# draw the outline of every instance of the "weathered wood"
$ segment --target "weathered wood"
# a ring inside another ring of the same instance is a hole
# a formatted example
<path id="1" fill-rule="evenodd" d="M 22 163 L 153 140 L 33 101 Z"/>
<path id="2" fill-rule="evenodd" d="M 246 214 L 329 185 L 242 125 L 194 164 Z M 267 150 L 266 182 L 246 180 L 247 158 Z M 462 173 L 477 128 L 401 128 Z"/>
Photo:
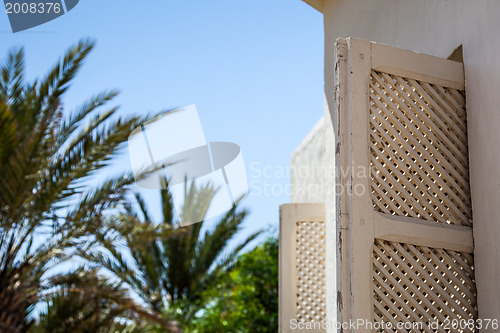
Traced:
<path id="1" fill-rule="evenodd" d="M 462 64 L 448 60 L 411 52 L 356 39 L 337 40 L 335 105 L 330 110 L 335 128 L 336 181 L 344 191 L 338 193 L 335 201 L 338 250 L 336 260 L 337 281 L 335 287 L 328 284 L 327 288 L 335 288 L 338 299 L 337 318 L 338 322 L 383 320 L 396 324 L 401 321 L 421 321 L 477 318 L 473 262 L 472 210 L 470 200 L 465 102 L 462 90 L 464 86 L 464 74 Z M 361 167 L 368 171 L 362 176 L 351 170 Z M 355 332 L 367 332 L 370 330 L 359 327 Z M 361 194 L 355 191 L 361 188 L 366 189 Z M 431 332 L 429 328 L 423 327 L 422 331 Z M 328 201 L 326 209 L 333 209 Z"/>
<path id="2" fill-rule="evenodd" d="M 372 67 L 374 70 L 404 77 L 413 77 L 414 79 L 462 90 L 464 89 L 464 72 L 462 63 L 396 48 L 381 44 L 375 43 L 371 43 L 372 47 L 371 59 Z"/>
<path id="3" fill-rule="evenodd" d="M 290 324 L 292 320 L 303 323 L 317 322 L 319 325 L 326 317 L 325 245 L 324 210 L 324 203 L 308 203 L 306 204 L 285 204 L 280 207 L 280 248 L 279 271 L 279 332 L 301 332 L 324 333 L 326 330 L 306 330 L 294 329 Z"/>

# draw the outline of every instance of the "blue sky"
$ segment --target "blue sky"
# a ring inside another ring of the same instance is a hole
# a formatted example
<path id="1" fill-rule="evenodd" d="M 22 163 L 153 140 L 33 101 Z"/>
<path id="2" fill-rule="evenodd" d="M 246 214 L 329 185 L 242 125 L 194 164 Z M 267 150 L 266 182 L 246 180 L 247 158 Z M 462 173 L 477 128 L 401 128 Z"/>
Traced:
<path id="1" fill-rule="evenodd" d="M 120 114 L 141 114 L 196 104 L 207 141 L 229 141 L 240 145 L 246 163 L 250 192 L 243 204 L 252 212 L 245 225 L 245 234 L 272 225 L 277 227 L 279 219 L 279 205 L 290 201 L 286 190 L 290 177 L 284 171 L 289 165 L 291 153 L 323 114 L 323 23 L 321 14 L 299 0 L 207 1 L 159 1 L 123 1 L 81 0 L 77 7 L 65 15 L 47 24 L 12 35 L 6 13 L 0 13 L 0 55 L 3 59 L 11 46 L 24 46 L 26 51 L 27 71 L 29 79 L 42 75 L 67 48 L 82 38 L 89 37 L 97 41 L 97 45 L 64 101 L 65 109 L 70 109 L 95 93 L 105 89 L 117 88 L 122 92 L 114 104 L 121 105 Z M 148 193 L 147 198 L 155 205 L 156 193 Z"/>

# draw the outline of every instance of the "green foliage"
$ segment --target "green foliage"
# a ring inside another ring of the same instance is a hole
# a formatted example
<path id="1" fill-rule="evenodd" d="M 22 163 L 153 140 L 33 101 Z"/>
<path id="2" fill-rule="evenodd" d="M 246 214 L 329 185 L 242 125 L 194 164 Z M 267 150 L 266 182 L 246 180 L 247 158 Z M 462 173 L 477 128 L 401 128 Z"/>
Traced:
<path id="1" fill-rule="evenodd" d="M 46 294 L 43 299 L 47 302 L 47 310 L 42 312 L 38 322 L 30 328 L 30 332 L 37 333 L 109 333 L 121 331 L 125 326 L 116 321 L 116 317 L 134 316 L 131 309 L 137 305 L 129 298 L 126 290 L 116 282 L 114 283 L 99 275 L 96 270 L 85 271 L 81 269 L 73 273 L 56 276 L 50 279 L 57 287 L 53 291 Z M 134 332 L 139 332 L 136 327 Z"/>
<path id="2" fill-rule="evenodd" d="M 67 301 L 75 302 L 76 298 L 69 300 L 67 295 L 55 296 L 50 300 L 45 297 L 47 290 L 63 291 L 47 275 L 58 265 L 89 251 L 96 244 L 95 233 L 100 228 L 108 210 L 114 207 L 123 199 L 128 185 L 135 181 L 131 174 L 123 174 L 93 188 L 82 185 L 88 177 L 108 165 L 133 130 L 149 118 L 145 117 L 116 117 L 116 107 L 101 109 L 118 94 L 115 90 L 97 94 L 72 112 L 64 112 L 62 99 L 87 57 L 94 47 L 94 41 L 83 40 L 68 50 L 44 78 L 30 82 L 25 82 L 24 50 L 12 50 L 0 70 L 0 169 L 2 173 L 0 180 L 0 319 L 0 332 L 26 332 L 29 314 L 39 302 L 49 302 L 52 306 L 49 311 L 61 311 Z M 85 274 L 79 273 L 73 282 L 82 295 L 89 291 Z M 135 314 L 149 314 L 138 307 L 131 307 Z M 126 299 L 108 296 L 108 300 L 115 302 Z M 52 312 L 48 312 L 41 318 L 48 318 Z"/>
<path id="3" fill-rule="evenodd" d="M 174 217 L 171 197 L 167 191 L 161 191 L 163 223 L 152 224 L 147 205 L 139 195 L 133 204 L 123 204 L 128 188 L 135 180 L 131 174 L 119 175 L 91 188 L 83 184 L 96 172 L 109 165 L 133 130 L 151 118 L 145 117 L 116 117 L 116 106 L 102 110 L 118 93 L 114 91 L 98 93 L 72 112 L 64 112 L 62 99 L 94 46 L 94 42 L 84 40 L 68 50 L 43 79 L 27 83 L 24 79 L 24 50 L 12 50 L 0 71 L 0 234 L 0 332 L 100 332 L 181 332 L 174 318 L 188 330 L 199 328 L 199 332 L 262 332 L 275 325 L 277 265 L 269 264 L 278 254 L 272 254 L 270 245 L 263 246 L 237 259 L 242 249 L 260 233 L 255 233 L 229 251 L 228 245 L 241 228 L 247 212 L 236 206 L 224 215 L 213 229 L 204 230 L 204 222 L 180 228 Z M 187 203 L 181 213 L 181 217 L 203 219 L 215 192 L 212 187 L 195 188 L 194 184 L 186 191 Z M 83 259 L 86 265 L 66 274 L 54 275 L 60 265 L 76 258 Z M 38 320 L 29 319 L 35 307 L 45 305 Z M 217 286 L 226 291 L 217 294 Z M 121 216 L 111 215 L 122 209 Z"/>
<path id="4" fill-rule="evenodd" d="M 168 191 L 164 190 L 161 194 L 162 204 L 162 222 L 154 225 L 148 217 L 152 215 L 141 196 L 136 195 L 134 204 L 126 205 L 124 214 L 118 219 L 106 221 L 108 225 L 103 229 L 106 233 L 99 237 L 106 252 L 88 254 L 86 258 L 106 269 L 131 287 L 139 297 L 155 311 L 162 311 L 165 319 L 175 318 L 183 328 L 189 329 L 196 313 L 205 305 L 204 292 L 221 277 L 229 272 L 241 250 L 259 235 L 259 232 L 251 235 L 228 252 L 227 246 L 240 229 L 248 212 L 236 206 L 225 214 L 213 229 L 203 231 L 204 221 L 183 227 L 174 219 L 172 199 Z M 180 213 L 181 217 L 189 218 L 195 215 L 203 220 L 215 193 L 214 188 L 207 186 L 198 188 L 193 183 L 190 188 L 186 188 L 186 197 L 191 198 Z"/>
<path id="5" fill-rule="evenodd" d="M 278 332 L 278 284 L 279 272 L 278 265 L 279 247 L 277 238 L 271 238 L 251 251 L 241 255 L 235 262 L 233 270 L 228 274 L 221 277 L 217 284 L 205 292 L 204 296 L 209 302 L 191 328 L 192 332 L 227 332 L 238 333 L 250 332 L 254 333 Z"/>

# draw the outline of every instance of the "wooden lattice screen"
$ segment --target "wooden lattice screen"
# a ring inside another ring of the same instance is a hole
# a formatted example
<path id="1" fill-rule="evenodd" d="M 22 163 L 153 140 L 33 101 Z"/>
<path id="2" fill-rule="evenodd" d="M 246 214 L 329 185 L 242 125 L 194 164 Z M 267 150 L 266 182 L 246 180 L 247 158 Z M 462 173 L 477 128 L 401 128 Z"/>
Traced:
<path id="1" fill-rule="evenodd" d="M 280 311 L 280 332 L 302 332 L 294 322 L 303 324 L 315 322 L 319 324 L 326 319 L 325 241 L 324 204 L 314 204 L 304 203 L 302 204 L 288 204 L 280 206 Z M 326 332 L 318 326 L 316 330 L 305 330 L 309 332 Z"/>
<path id="2" fill-rule="evenodd" d="M 464 322 L 478 317 L 473 263 L 472 212 L 469 184 L 466 108 L 463 65 L 457 62 L 411 52 L 357 39 L 338 40 L 336 48 L 335 105 L 330 111 L 335 130 L 336 179 L 342 191 L 336 191 L 335 204 L 326 202 L 326 210 L 336 209 L 335 221 L 325 221 L 336 226 L 336 240 L 327 239 L 327 246 L 334 241 L 337 246 L 336 281 L 338 322 L 390 322 L 395 328 L 382 331 L 466 332 L 471 330 L 468 326 L 461 329 L 445 329 L 446 324 L 454 319 Z M 399 323 L 421 323 L 411 329 L 395 327 Z M 373 331 L 369 325 L 362 327 L 357 326 L 356 333 Z M 346 327 L 342 332 L 350 332 L 352 327 Z"/>
<path id="3" fill-rule="evenodd" d="M 473 260 L 470 254 L 455 251 L 418 246 L 408 244 L 376 240 L 373 250 L 374 308 L 375 321 L 391 322 L 395 329 L 398 321 L 406 322 L 423 323 L 442 322 L 441 326 L 448 321 L 466 319 L 460 325 L 465 326 L 468 320 L 477 318 L 477 314 L 473 265 Z M 422 325 L 422 331 L 432 332 L 432 328 Z M 394 332 L 402 331 L 394 329 Z"/>

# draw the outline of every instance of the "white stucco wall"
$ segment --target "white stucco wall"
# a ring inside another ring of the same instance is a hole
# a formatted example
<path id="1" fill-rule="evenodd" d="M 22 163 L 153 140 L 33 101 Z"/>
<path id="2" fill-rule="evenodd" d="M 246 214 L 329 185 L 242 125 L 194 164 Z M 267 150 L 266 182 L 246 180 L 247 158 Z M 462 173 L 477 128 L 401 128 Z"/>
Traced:
<path id="1" fill-rule="evenodd" d="M 324 185 L 326 184 L 325 177 L 326 168 L 325 157 L 325 128 L 324 117 L 322 117 L 315 125 L 311 131 L 299 146 L 295 150 L 292 154 L 291 161 L 291 203 L 321 203 L 325 202 L 325 190 Z"/>
<path id="2" fill-rule="evenodd" d="M 325 18 L 325 91 L 327 106 L 332 104 L 333 88 L 334 45 L 337 38 L 356 37 L 436 56 L 447 57 L 461 44 L 463 45 L 467 101 L 471 185 L 473 209 L 476 273 L 479 313 L 481 318 L 500 319 L 500 100 L 500 1 L 492 0 L 323 0 L 323 11 Z M 294 163 L 300 163 L 299 155 L 306 156 L 306 145 L 297 150 Z M 327 212 L 334 203 L 327 203 Z M 301 200 L 302 196 L 297 196 L 292 199 Z M 493 332 L 493 330 L 484 330 L 481 332 Z"/>

